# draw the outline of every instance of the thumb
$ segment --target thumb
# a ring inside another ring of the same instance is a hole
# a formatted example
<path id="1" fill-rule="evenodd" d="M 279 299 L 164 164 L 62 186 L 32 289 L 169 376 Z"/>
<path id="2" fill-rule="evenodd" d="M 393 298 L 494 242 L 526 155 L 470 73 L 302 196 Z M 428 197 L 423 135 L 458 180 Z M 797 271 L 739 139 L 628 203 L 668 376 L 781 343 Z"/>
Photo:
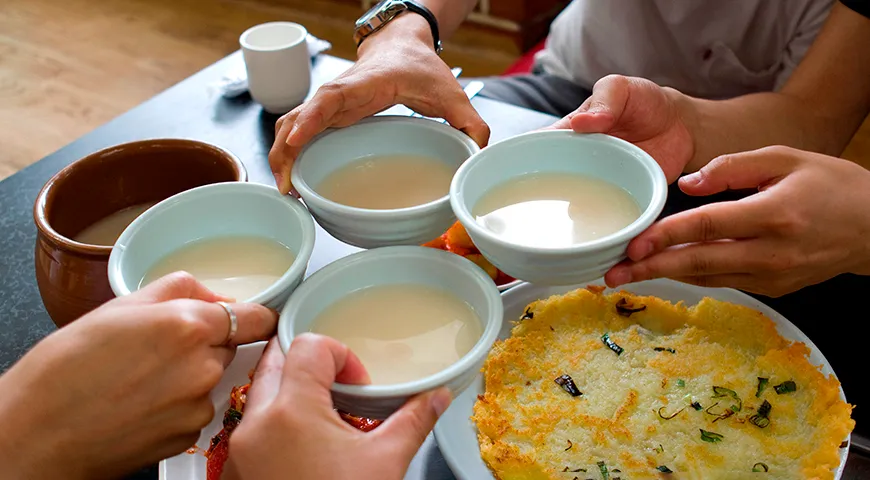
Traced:
<path id="1" fill-rule="evenodd" d="M 793 171 L 799 161 L 794 154 L 799 151 L 783 147 L 767 147 L 757 150 L 717 157 L 697 172 L 680 178 L 679 183 L 680 189 L 690 195 L 710 195 L 728 190 L 735 190 L 755 188 L 761 188 L 775 182 Z"/>
<path id="2" fill-rule="evenodd" d="M 606 133 L 613 129 L 618 119 L 622 116 L 627 104 L 632 86 L 631 79 L 620 75 L 609 75 L 594 83 L 592 95 L 570 116 L 569 123 L 570 128 L 579 133 Z"/>
<path id="3" fill-rule="evenodd" d="M 353 384 L 366 384 L 371 382 L 368 374 L 358 357 L 345 345 L 331 337 L 310 333 L 304 333 L 294 339 L 286 355 L 282 384 L 282 388 L 288 388 L 300 391 L 310 391 L 319 390 L 328 392 L 334 382 Z"/>
<path id="4" fill-rule="evenodd" d="M 414 397 L 392 415 L 379 427 L 371 433 L 381 445 L 385 446 L 388 455 L 399 458 L 405 465 L 409 464 L 433 428 L 438 419 L 448 407 L 452 398 L 448 389 L 443 387 L 437 390 Z"/>
<path id="5" fill-rule="evenodd" d="M 114 304 L 153 304 L 178 299 L 192 299 L 210 302 L 224 301 L 233 303 L 234 299 L 213 292 L 206 287 L 187 272 L 180 271 L 172 273 L 160 278 L 128 296 L 115 299 Z"/>
<path id="6" fill-rule="evenodd" d="M 250 412 L 266 408 L 274 399 L 277 395 L 280 387 L 285 359 L 284 354 L 281 350 L 276 337 L 269 341 L 255 369 L 245 405 L 246 411 Z"/>

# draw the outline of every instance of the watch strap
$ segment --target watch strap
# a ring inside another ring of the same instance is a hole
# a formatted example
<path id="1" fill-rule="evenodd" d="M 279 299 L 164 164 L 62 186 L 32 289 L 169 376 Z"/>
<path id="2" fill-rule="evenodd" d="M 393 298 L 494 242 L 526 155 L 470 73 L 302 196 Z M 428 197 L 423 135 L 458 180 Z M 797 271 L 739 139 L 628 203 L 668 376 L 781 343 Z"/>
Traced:
<path id="1" fill-rule="evenodd" d="M 435 51 L 439 55 L 442 50 L 442 44 L 440 39 L 438 23 L 436 18 L 430 10 L 421 4 L 413 0 L 404 0 L 403 2 L 409 11 L 423 16 L 429 24 L 433 38 Z"/>

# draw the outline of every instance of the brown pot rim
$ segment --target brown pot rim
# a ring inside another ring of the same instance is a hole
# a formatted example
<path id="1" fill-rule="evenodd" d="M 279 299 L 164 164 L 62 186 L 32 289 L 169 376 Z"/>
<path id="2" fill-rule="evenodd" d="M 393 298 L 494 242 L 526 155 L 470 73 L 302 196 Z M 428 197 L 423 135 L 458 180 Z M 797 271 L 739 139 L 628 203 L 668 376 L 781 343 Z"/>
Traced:
<path id="1" fill-rule="evenodd" d="M 247 182 L 247 169 L 237 156 L 227 149 L 214 144 L 194 139 L 180 138 L 156 138 L 129 142 L 107 147 L 87 155 L 73 162 L 62 169 L 49 179 L 40 191 L 35 201 L 33 209 L 33 218 L 39 234 L 52 243 L 66 250 L 83 255 L 101 257 L 109 257 L 113 247 L 86 244 L 75 241 L 60 234 L 50 226 L 46 213 L 46 202 L 48 194 L 58 180 L 71 174 L 74 168 L 83 163 L 93 161 L 97 158 L 110 154 L 117 150 L 149 146 L 168 147 L 174 146 L 178 147 L 196 145 L 219 154 L 229 160 L 235 168 L 238 182 Z"/>

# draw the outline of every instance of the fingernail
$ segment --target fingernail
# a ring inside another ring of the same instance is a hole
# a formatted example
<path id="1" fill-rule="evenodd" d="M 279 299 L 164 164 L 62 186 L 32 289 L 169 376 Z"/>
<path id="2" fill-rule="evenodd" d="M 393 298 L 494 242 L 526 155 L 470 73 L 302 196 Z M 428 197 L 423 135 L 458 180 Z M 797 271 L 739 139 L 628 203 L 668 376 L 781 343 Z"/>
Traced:
<path id="1" fill-rule="evenodd" d="M 612 277 L 613 282 L 614 286 L 618 286 L 630 283 L 632 279 L 630 270 L 627 268 L 619 268 L 615 267 Z"/>
<path id="2" fill-rule="evenodd" d="M 433 393 L 430 402 L 437 416 L 440 417 L 446 410 L 449 406 L 452 400 L 451 392 L 445 388 L 442 388 L 437 391 Z"/>
<path id="3" fill-rule="evenodd" d="M 653 246 L 651 242 L 642 242 L 636 249 L 637 254 L 630 259 L 633 261 L 638 261 L 643 259 L 647 257 L 653 250 Z"/>
<path id="4" fill-rule="evenodd" d="M 701 177 L 700 173 L 696 172 L 682 177 L 679 181 L 685 186 L 691 187 L 696 186 L 701 183 Z"/>
<path id="5" fill-rule="evenodd" d="M 606 106 L 598 101 L 591 103 L 587 112 L 592 115 L 598 115 L 606 112 L 607 110 Z"/>
<path id="6" fill-rule="evenodd" d="M 293 145 L 292 140 L 294 137 L 298 129 L 298 124 L 294 122 L 294 123 L 287 137 L 286 142 L 289 145 Z"/>

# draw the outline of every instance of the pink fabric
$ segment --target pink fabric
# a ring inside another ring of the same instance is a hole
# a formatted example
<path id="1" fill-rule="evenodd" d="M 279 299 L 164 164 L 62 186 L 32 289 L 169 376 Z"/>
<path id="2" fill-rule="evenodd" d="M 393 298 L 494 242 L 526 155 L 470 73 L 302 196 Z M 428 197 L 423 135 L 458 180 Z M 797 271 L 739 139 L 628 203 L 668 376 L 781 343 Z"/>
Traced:
<path id="1" fill-rule="evenodd" d="M 535 54 L 545 48 L 546 39 L 544 39 L 521 57 L 504 72 L 503 72 L 502 76 L 506 76 L 513 75 L 530 73 L 533 67 Z"/>

